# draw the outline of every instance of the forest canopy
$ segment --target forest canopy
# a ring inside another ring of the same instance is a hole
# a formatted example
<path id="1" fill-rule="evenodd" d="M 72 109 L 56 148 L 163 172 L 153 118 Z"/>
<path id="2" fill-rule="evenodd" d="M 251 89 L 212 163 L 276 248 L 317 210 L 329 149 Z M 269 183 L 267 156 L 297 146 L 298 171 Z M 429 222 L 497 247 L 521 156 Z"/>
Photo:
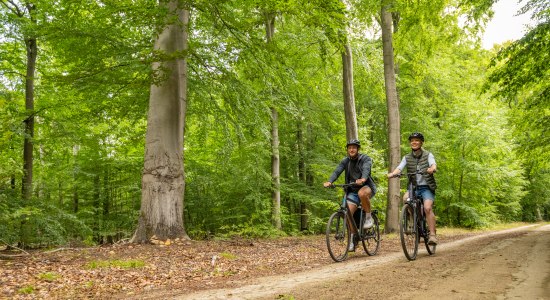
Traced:
<path id="1" fill-rule="evenodd" d="M 189 13 L 187 49 L 168 53 L 156 50 L 153 45 L 167 25 L 178 23 L 168 8 L 152 0 L 82 1 L 0 1 L 0 208 L 0 243 L 31 247 L 74 242 L 89 244 L 108 243 L 130 238 L 136 229 L 140 212 L 151 86 L 168 80 L 152 64 L 186 58 L 186 118 L 183 130 L 184 200 L 183 218 L 188 235 L 195 239 L 235 236 L 256 237 L 323 233 L 327 218 L 337 208 L 340 191 L 321 188 L 339 161 L 345 156 L 346 132 L 342 67 L 342 49 L 351 49 L 357 134 L 363 145 L 361 151 L 374 159 L 373 177 L 379 189 L 372 206 L 386 213 L 389 163 L 388 118 L 386 103 L 380 12 L 383 5 L 391 11 L 393 22 L 393 40 L 396 86 L 399 100 L 401 155 L 410 152 L 407 137 L 413 131 L 421 131 L 427 139 L 423 146 L 436 156 L 438 186 L 435 208 L 438 226 L 480 227 L 499 222 L 550 220 L 550 138 L 547 130 L 550 126 L 550 3 L 540 0 L 526 1 L 522 13 L 530 14 L 536 23 L 521 39 L 498 45 L 490 50 L 482 49 L 478 37 L 492 14 L 492 0 L 445 1 L 282 1 L 169 1 Z M 279 173 L 280 185 L 274 187 L 272 179 L 273 111 L 277 111 Z M 273 189 L 280 190 L 280 229 L 272 223 Z"/>

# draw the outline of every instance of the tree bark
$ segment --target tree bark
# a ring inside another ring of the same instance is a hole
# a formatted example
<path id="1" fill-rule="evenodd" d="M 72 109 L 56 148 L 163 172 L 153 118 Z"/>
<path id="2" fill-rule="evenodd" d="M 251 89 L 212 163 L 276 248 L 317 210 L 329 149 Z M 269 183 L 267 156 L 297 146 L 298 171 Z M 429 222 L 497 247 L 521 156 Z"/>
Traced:
<path id="1" fill-rule="evenodd" d="M 151 86 L 145 149 L 144 167 L 142 179 L 142 197 L 139 221 L 136 231 L 131 241 L 138 243 L 148 242 L 154 236 L 160 240 L 179 238 L 189 239 L 185 230 L 183 219 L 185 183 L 183 161 L 183 149 L 186 106 L 186 83 L 187 69 L 186 62 L 188 33 L 189 11 L 178 7 L 178 0 L 172 0 L 167 4 L 163 2 L 159 5 L 167 5 L 170 13 L 177 15 L 178 19 L 176 23 L 167 25 L 156 39 L 154 49 L 158 51 L 177 56 L 166 61 L 152 63 L 154 72 L 162 76 L 160 80 Z"/>
<path id="2" fill-rule="evenodd" d="M 33 142 L 34 134 L 34 124 L 35 120 L 34 113 L 34 82 L 36 67 L 37 51 L 38 51 L 36 38 L 28 38 L 25 40 L 26 48 L 27 60 L 25 84 L 25 106 L 28 116 L 24 121 L 25 129 L 23 157 L 22 198 L 29 201 L 32 195 L 33 175 L 33 150 L 34 146 Z"/>
<path id="3" fill-rule="evenodd" d="M 383 47 L 384 74 L 387 105 L 388 117 L 389 164 L 389 172 L 393 171 L 400 162 L 400 121 L 399 102 L 397 92 L 394 62 L 394 57 L 392 41 L 392 14 L 388 11 L 386 5 L 381 8 L 381 20 Z M 388 192 L 385 231 L 386 233 L 397 232 L 399 221 L 400 187 L 399 180 L 389 180 L 388 187 Z"/>
<path id="4" fill-rule="evenodd" d="M 280 168 L 279 147 L 278 124 L 278 112 L 274 104 L 271 106 L 271 113 L 272 129 L 271 136 L 272 158 L 272 175 L 271 173 L 272 181 L 272 225 L 278 230 L 282 229 L 281 218 L 281 210 L 280 205 L 281 201 L 280 188 Z M 275 15 L 272 11 L 265 14 L 266 38 L 266 42 L 269 44 L 273 39 L 275 27 Z"/>
<path id="5" fill-rule="evenodd" d="M 272 107 L 271 111 L 272 127 L 271 143 L 272 145 L 272 222 L 273 226 L 277 229 L 282 229 L 281 218 L 281 211 L 280 204 L 281 206 L 280 183 L 280 170 L 279 147 L 278 122 L 278 113 L 276 108 Z"/>
<path id="6" fill-rule="evenodd" d="M 354 139 L 358 139 L 358 129 L 355 104 L 354 93 L 353 68 L 353 63 L 352 52 L 349 44 L 346 44 L 342 53 L 343 71 L 343 86 L 344 104 L 344 108 L 346 124 L 346 136 L 347 140 Z"/>
<path id="7" fill-rule="evenodd" d="M 73 187 L 72 185 L 73 193 L 72 201 L 73 207 L 73 211 L 75 214 L 78 212 L 79 208 L 78 179 L 78 167 L 77 163 L 78 159 L 77 158 L 79 151 L 80 147 L 77 145 L 73 145 L 73 157 L 74 161 L 73 170 Z"/>
<path id="8" fill-rule="evenodd" d="M 303 124 L 302 120 L 298 120 L 297 129 L 297 138 L 296 136 L 298 154 L 299 158 L 298 163 L 298 177 L 300 181 L 307 185 L 306 166 L 306 156 L 304 147 L 305 143 L 304 134 Z M 301 199 L 299 203 L 300 226 L 300 230 L 304 231 L 308 230 L 308 217 L 307 204 Z"/>

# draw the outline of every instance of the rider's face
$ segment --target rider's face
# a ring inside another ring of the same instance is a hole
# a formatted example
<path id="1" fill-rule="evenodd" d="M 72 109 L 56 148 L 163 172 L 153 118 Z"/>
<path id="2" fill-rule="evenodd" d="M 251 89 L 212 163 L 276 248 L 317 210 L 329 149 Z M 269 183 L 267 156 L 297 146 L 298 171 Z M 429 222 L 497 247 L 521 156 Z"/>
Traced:
<path id="1" fill-rule="evenodd" d="M 413 150 L 415 151 L 421 148 L 423 143 L 420 139 L 416 138 L 412 138 L 410 141 L 410 145 L 412 149 Z"/>
<path id="2" fill-rule="evenodd" d="M 357 156 L 358 152 L 358 146 L 356 145 L 349 145 L 347 148 L 347 152 L 349 157 L 354 158 Z"/>

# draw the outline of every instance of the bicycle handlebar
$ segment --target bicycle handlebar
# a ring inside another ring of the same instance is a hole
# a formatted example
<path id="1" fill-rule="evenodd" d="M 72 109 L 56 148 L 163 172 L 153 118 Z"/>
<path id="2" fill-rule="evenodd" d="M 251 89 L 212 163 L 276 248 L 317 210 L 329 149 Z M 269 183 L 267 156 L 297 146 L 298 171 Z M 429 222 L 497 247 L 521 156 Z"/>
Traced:
<path id="1" fill-rule="evenodd" d="M 407 176 L 420 175 L 425 174 L 424 172 L 420 171 L 416 171 L 416 172 L 404 174 L 402 173 L 395 175 L 389 178 L 399 178 L 406 175 Z"/>
<path id="2" fill-rule="evenodd" d="M 353 183 L 343 184 L 332 184 L 326 188 L 330 188 L 343 187 L 343 188 L 356 186 L 361 186 L 361 185 L 354 182 Z"/>

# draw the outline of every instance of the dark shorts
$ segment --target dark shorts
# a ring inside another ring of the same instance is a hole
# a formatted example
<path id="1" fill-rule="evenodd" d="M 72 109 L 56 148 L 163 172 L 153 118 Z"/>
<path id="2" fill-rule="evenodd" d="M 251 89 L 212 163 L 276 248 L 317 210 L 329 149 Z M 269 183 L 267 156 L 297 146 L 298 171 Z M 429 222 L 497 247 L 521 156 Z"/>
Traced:
<path id="1" fill-rule="evenodd" d="M 356 205 L 358 205 L 360 204 L 360 200 L 358 195 L 358 191 L 354 192 L 349 192 L 347 195 L 347 201 L 352 203 Z M 371 187 L 371 189 L 371 193 L 372 192 L 371 198 L 371 201 L 374 196 L 375 196 L 375 192 L 374 191 L 373 192 Z"/>
<path id="2" fill-rule="evenodd" d="M 360 204 L 360 200 L 357 192 L 349 192 L 347 195 L 347 201 L 352 203 L 356 205 L 356 206 Z"/>

